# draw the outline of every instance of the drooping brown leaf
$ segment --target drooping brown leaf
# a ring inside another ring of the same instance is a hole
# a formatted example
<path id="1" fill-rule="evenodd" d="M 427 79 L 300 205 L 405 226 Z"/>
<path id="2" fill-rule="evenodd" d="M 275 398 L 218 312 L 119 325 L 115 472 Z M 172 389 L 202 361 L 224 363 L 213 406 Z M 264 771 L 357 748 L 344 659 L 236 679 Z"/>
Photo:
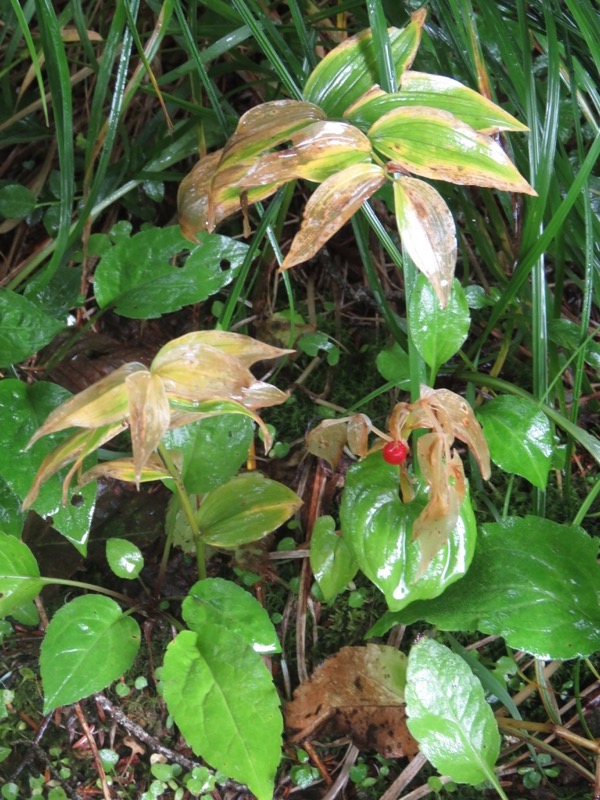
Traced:
<path id="1" fill-rule="evenodd" d="M 347 419 L 340 420 L 325 420 L 307 434 L 306 439 L 306 448 L 308 452 L 328 462 L 335 471 L 341 459 L 344 447 L 347 441 Z"/>
<path id="2" fill-rule="evenodd" d="M 383 168 L 373 163 L 359 163 L 346 168 L 331 176 L 318 187 L 307 203 L 304 212 L 302 224 L 281 267 L 284 270 L 310 259 L 327 242 L 385 182 L 386 174 Z"/>
<path id="3" fill-rule="evenodd" d="M 414 756 L 418 750 L 417 744 L 406 727 L 404 693 L 406 682 L 406 656 L 394 648 L 383 645 L 370 644 L 365 647 L 345 647 L 318 668 L 309 680 L 296 689 L 293 700 L 285 707 L 286 727 L 295 740 L 306 739 L 317 731 L 339 736 L 346 735 L 362 750 L 376 750 L 385 757 Z"/>
<path id="4" fill-rule="evenodd" d="M 135 481 L 139 485 L 142 469 L 160 442 L 169 427 L 171 413 L 165 388 L 159 376 L 146 371 L 132 374 L 126 378 L 129 404 L 129 421 L 135 470 Z"/>

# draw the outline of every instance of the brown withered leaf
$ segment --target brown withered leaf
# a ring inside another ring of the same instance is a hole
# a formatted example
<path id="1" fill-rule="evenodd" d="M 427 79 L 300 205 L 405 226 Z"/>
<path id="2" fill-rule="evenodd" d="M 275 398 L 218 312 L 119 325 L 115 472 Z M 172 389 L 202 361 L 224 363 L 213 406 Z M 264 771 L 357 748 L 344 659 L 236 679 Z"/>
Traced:
<path id="1" fill-rule="evenodd" d="M 316 732 L 349 737 L 360 750 L 376 750 L 385 757 L 415 756 L 419 747 L 406 727 L 404 693 L 406 681 L 406 656 L 394 648 L 384 645 L 370 644 L 364 647 L 345 647 L 315 670 L 311 678 L 296 689 L 293 700 L 285 707 L 285 720 L 288 731 L 296 740 L 302 740 Z"/>
<path id="2" fill-rule="evenodd" d="M 328 462 L 335 471 L 342 457 L 344 447 L 347 441 L 347 418 L 339 420 L 324 420 L 315 428 L 308 432 L 306 439 L 306 448 L 308 452 Z"/>

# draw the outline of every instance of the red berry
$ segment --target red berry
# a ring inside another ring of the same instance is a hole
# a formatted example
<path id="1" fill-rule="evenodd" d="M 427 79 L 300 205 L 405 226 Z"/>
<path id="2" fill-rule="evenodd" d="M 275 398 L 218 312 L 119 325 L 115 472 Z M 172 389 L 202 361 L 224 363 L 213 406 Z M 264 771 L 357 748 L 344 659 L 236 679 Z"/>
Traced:
<path id="1" fill-rule="evenodd" d="M 408 454 L 408 446 L 403 440 L 388 442 L 384 447 L 382 453 L 384 459 L 388 464 L 398 465 L 402 464 L 405 460 Z"/>

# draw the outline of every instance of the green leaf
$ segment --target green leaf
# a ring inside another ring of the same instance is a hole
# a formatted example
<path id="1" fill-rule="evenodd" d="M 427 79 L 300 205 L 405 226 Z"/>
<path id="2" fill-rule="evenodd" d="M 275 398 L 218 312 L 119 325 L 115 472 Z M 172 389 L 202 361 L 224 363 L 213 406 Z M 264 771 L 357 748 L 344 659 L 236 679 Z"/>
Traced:
<path id="1" fill-rule="evenodd" d="M 439 193 L 432 187 L 422 181 L 412 178 L 400 177 L 394 180 L 394 200 L 396 221 L 403 245 L 418 268 L 428 279 L 438 298 L 441 306 L 445 309 L 450 298 L 457 254 L 457 247 L 454 220 L 448 207 Z"/>
<path id="2" fill-rule="evenodd" d="M 413 539 L 413 523 L 427 503 L 427 496 L 421 491 L 411 503 L 403 503 L 399 495 L 399 469 L 383 460 L 381 453 L 375 453 L 353 466 L 348 472 L 340 510 L 342 533 L 353 551 L 361 570 L 384 593 L 390 610 L 398 611 L 417 599 L 437 597 L 445 588 L 463 576 L 469 567 L 475 547 L 476 525 L 468 495 L 464 500 L 457 525 L 448 540 L 432 559 L 424 572 L 420 577 L 421 547 L 418 539 Z"/>
<path id="3" fill-rule="evenodd" d="M 340 118 L 347 107 L 356 101 L 378 81 L 377 57 L 371 31 L 367 29 L 358 34 L 347 39 L 333 50 L 318 64 L 309 77 L 304 88 L 304 99 L 323 108 L 329 117 Z M 392 27 L 388 29 L 394 67 L 397 79 L 411 65 L 419 45 L 425 14 L 416 11 L 409 26 L 402 29 Z"/>
<path id="4" fill-rule="evenodd" d="M 239 415 L 225 414 L 200 420 L 194 423 L 168 431 L 162 441 L 169 451 L 181 454 L 182 458 L 181 470 L 185 486 L 189 493 L 198 494 L 210 491 L 225 483 L 232 478 L 247 459 L 254 434 L 254 427 L 250 418 Z"/>
<path id="5" fill-rule="evenodd" d="M 231 281 L 243 262 L 248 246 L 225 237 L 204 232 L 198 236 L 198 245 L 192 246 L 183 236 L 178 225 L 165 228 L 150 228 L 131 237 L 119 239 L 101 260 L 96 270 L 94 284 L 97 302 L 102 309 L 114 305 L 116 313 L 129 318 L 140 319 L 154 318 L 204 300 L 219 291 Z M 174 266 L 173 260 L 189 252 L 182 266 Z"/>
<path id="6" fill-rule="evenodd" d="M 44 690 L 44 714 L 48 713 L 57 707 L 73 703 L 105 688 L 130 668 L 138 651 L 140 642 L 140 630 L 136 621 L 130 616 L 124 615 L 115 600 L 99 595 L 88 595 L 76 598 L 56 612 L 49 625 L 41 647 L 40 663 L 41 677 Z"/>
<path id="7" fill-rule="evenodd" d="M 22 219 L 34 209 L 36 204 L 36 196 L 30 189 L 22 185 L 16 184 L 9 184 L 0 188 L 0 215 L 10 219 Z"/>
<path id="8" fill-rule="evenodd" d="M 408 624 L 418 620 L 425 620 L 444 630 L 479 631 L 488 634 L 503 636 L 511 648 L 526 651 L 541 659 L 566 659 L 588 656 L 600 648 L 600 565 L 596 562 L 599 541 L 590 537 L 580 528 L 560 524 L 534 516 L 515 517 L 482 526 L 473 562 L 466 576 L 437 599 L 412 604 L 395 619 Z"/>
<path id="9" fill-rule="evenodd" d="M 464 185 L 486 186 L 513 192 L 521 192 L 535 196 L 535 192 L 520 174 L 500 146 L 492 138 L 476 131 L 446 111 L 417 107 L 396 109 L 385 114 L 368 130 L 368 136 L 375 148 L 401 170 L 428 178 Z"/>
<path id="10" fill-rule="evenodd" d="M 331 604 L 339 592 L 343 591 L 348 583 L 354 578 L 358 569 L 358 565 L 350 548 L 343 537 L 336 533 L 334 519 L 329 516 L 321 516 L 315 522 L 312 533 L 310 545 L 310 562 L 313 573 L 327 603 Z"/>
<path id="11" fill-rule="evenodd" d="M 11 490 L 6 482 L 0 477 L 0 530 L 5 532 L 14 536 L 20 537 L 23 529 L 26 514 L 21 512 L 21 504 L 19 499 Z"/>
<path id="12" fill-rule="evenodd" d="M 221 625 L 253 648 L 259 654 L 272 654 L 281 652 L 281 647 L 274 627 L 266 610 L 250 593 L 233 582 L 218 578 L 198 581 L 190 590 L 183 603 L 182 610 L 183 618 L 190 629 L 202 635 L 206 624 Z"/>
<path id="13" fill-rule="evenodd" d="M 486 780 L 498 784 L 493 769 L 499 754 L 500 737 L 494 714 L 485 699 L 483 687 L 462 658 L 432 639 L 424 639 L 412 647 L 408 661 L 406 699 L 409 730 L 419 743 L 421 750 L 438 771 L 456 782 L 476 785 Z"/>
<path id="14" fill-rule="evenodd" d="M 358 100 L 343 116 L 362 130 L 366 130 L 385 114 L 397 108 L 419 106 L 440 109 L 450 113 L 477 131 L 488 134 L 495 133 L 501 130 L 521 132 L 528 131 L 527 127 L 497 105 L 477 92 L 448 77 L 412 71 L 405 71 L 400 80 L 400 91 L 393 93 L 386 93 L 377 86 Z"/>
<path id="15" fill-rule="evenodd" d="M 507 472 L 523 476 L 539 489 L 545 489 L 552 460 L 553 448 L 553 440 L 551 428 L 548 418 L 535 402 L 527 398 L 512 396 L 499 396 L 489 401 L 477 411 L 477 416 L 482 425 L 492 461 Z"/>
<path id="16" fill-rule="evenodd" d="M 302 502 L 296 494 L 281 483 L 268 479 L 256 471 L 238 476 L 208 494 L 197 513 L 197 519 L 202 535 L 206 542 L 218 547 L 231 548 L 260 539 L 277 528 L 285 522 L 298 510 Z"/>
<path id="17" fill-rule="evenodd" d="M 201 635 L 191 631 L 182 631 L 167 649 L 162 673 L 163 695 L 168 708 L 185 739 L 196 755 L 202 756 L 210 765 L 236 780 L 247 784 L 259 800 L 272 800 L 274 777 L 280 758 L 282 723 L 278 696 L 270 675 L 258 653 L 221 625 L 207 621 Z"/>
<path id="18" fill-rule="evenodd" d="M 106 554 L 109 565 L 114 574 L 118 577 L 124 579 L 135 579 L 141 571 L 144 565 L 144 558 L 139 548 L 134 544 L 124 539 L 112 537 L 106 541 Z"/>
<path id="19" fill-rule="evenodd" d="M 35 598 L 39 593 L 44 584 L 40 577 L 39 567 L 33 554 L 25 544 L 15 537 L 0 531 L 0 618 L 5 617 Z"/>
<path id="20" fill-rule="evenodd" d="M 39 440 L 30 449 L 25 450 L 27 443 L 53 410 L 70 396 L 69 392 L 54 384 L 39 382 L 30 386 L 18 380 L 6 379 L 0 382 L 0 475 L 14 494 L 21 500 L 26 497 L 42 461 L 57 445 L 69 436 L 68 432 L 56 433 Z M 88 486 L 69 494 L 66 507 L 62 505 L 62 480 L 65 476 L 63 472 L 55 475 L 42 486 L 38 497 L 33 504 L 33 509 L 48 521 L 70 541 L 83 555 L 86 551 L 87 543 L 95 503 L 96 486 Z"/>
<path id="21" fill-rule="evenodd" d="M 20 362 L 37 352 L 52 340 L 64 326 L 59 322 L 42 311 L 39 306 L 21 295 L 7 289 L 0 289 L 0 368 L 7 367 Z"/>
<path id="22" fill-rule="evenodd" d="M 468 335 L 470 324 L 470 312 L 462 287 L 457 279 L 452 280 L 452 290 L 447 307 L 442 309 L 433 288 L 425 276 L 419 275 L 409 300 L 409 329 L 416 348 L 423 359 L 434 372 L 458 352 Z"/>
<path id="23" fill-rule="evenodd" d="M 398 343 L 394 343 L 391 347 L 381 351 L 377 354 L 376 361 L 376 366 L 379 372 L 386 381 L 393 382 L 400 388 L 407 389 L 410 385 L 410 371 L 408 354 Z"/>

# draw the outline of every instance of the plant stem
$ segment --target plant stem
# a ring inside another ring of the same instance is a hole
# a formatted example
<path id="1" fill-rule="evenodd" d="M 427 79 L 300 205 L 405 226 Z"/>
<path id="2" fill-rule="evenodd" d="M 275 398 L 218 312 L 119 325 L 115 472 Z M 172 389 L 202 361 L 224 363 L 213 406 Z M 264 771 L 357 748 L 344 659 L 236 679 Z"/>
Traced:
<path id="1" fill-rule="evenodd" d="M 158 445 L 158 452 L 166 468 L 174 480 L 175 489 L 185 516 L 193 535 L 195 545 L 198 574 L 201 580 L 207 578 L 205 556 L 205 547 L 191 501 L 183 483 L 180 473 L 164 445 Z M 172 535 L 168 534 L 158 575 L 158 585 L 162 585 L 172 542 Z"/>
<path id="2" fill-rule="evenodd" d="M 55 578 L 50 578 L 42 577 L 40 580 L 46 585 L 61 585 L 90 590 L 99 593 L 110 596 L 121 601 L 129 605 L 137 604 L 137 600 L 120 593 L 111 590 L 98 585 L 88 583 L 75 580 Z"/>

